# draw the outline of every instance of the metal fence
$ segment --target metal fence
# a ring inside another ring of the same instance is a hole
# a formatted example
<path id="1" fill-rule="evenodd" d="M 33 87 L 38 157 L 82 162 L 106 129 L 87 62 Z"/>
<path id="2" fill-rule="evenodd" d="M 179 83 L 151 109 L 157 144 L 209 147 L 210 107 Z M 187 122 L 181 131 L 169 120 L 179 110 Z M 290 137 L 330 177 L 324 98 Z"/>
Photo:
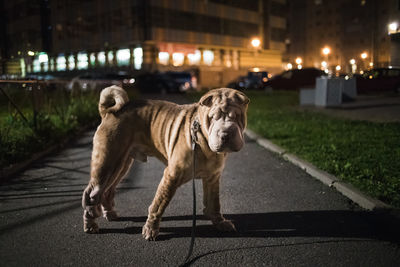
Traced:
<path id="1" fill-rule="evenodd" d="M 72 95 L 65 89 L 66 81 L 51 82 L 35 80 L 0 80 L 0 118 L 4 118 L 7 115 L 14 119 L 20 118 L 33 128 L 35 131 L 37 128 L 37 120 L 38 114 L 56 114 L 62 116 L 62 110 L 68 103 Z"/>

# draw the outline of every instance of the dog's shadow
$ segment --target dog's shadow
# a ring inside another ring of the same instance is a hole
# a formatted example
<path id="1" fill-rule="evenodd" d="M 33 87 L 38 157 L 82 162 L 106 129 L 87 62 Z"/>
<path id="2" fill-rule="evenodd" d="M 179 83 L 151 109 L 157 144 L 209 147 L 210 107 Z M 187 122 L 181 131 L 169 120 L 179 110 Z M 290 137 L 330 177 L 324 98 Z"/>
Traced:
<path id="1" fill-rule="evenodd" d="M 378 214 L 370 212 L 361 212 L 343 210 L 331 211 L 305 211 L 239 214 L 225 214 L 226 218 L 233 221 L 237 229 L 237 232 L 218 232 L 215 227 L 211 225 L 204 216 L 197 216 L 196 219 L 199 225 L 196 226 L 195 233 L 197 238 L 241 238 L 246 237 L 250 238 L 275 237 L 329 237 L 354 238 L 383 240 L 398 243 L 400 239 L 399 220 L 387 214 Z M 175 238 L 191 237 L 192 216 L 187 216 L 171 216 L 163 217 L 161 221 L 187 221 L 187 226 L 165 227 L 161 224 L 160 233 L 156 240 L 163 241 Z M 148 217 L 141 217 L 120 217 L 118 221 L 126 221 L 130 222 L 141 223 L 141 226 L 137 226 L 120 229 L 101 229 L 100 233 L 110 233 L 141 234 L 142 227 Z"/>

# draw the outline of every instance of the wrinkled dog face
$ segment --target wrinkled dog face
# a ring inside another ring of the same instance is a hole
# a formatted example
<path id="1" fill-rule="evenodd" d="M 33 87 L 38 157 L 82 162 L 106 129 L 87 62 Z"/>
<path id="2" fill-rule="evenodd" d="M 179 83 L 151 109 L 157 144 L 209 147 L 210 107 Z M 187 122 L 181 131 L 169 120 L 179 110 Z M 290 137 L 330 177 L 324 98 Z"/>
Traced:
<path id="1" fill-rule="evenodd" d="M 208 130 L 208 142 L 210 149 L 214 152 L 234 152 L 238 151 L 243 147 L 244 141 L 243 133 L 247 122 L 247 117 L 246 113 L 249 100 L 244 94 L 237 90 L 225 88 L 217 89 L 211 91 L 201 98 L 200 103 L 203 107 L 208 107 L 209 109 L 207 118 L 203 119 Z"/>

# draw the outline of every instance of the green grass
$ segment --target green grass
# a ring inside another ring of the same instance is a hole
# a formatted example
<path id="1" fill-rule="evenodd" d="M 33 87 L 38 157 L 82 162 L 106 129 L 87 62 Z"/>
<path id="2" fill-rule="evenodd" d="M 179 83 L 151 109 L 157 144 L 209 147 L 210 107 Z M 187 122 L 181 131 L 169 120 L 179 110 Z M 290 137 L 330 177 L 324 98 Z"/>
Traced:
<path id="1" fill-rule="evenodd" d="M 34 122 L 33 110 L 30 101 L 26 101 L 27 92 L 24 92 L 19 95 L 12 95 L 12 99 L 17 102 L 22 112 L 28 121 L 23 120 L 13 107 L 5 102 L 3 97 L 0 112 L 0 169 L 4 168 L 27 159 L 33 154 L 44 150 L 50 145 L 57 143 L 69 136 L 73 135 L 80 127 L 91 125 L 96 125 L 99 121 L 99 117 L 97 109 L 98 93 L 88 93 L 73 97 L 68 94 L 54 94 L 54 92 L 46 93 L 46 95 L 42 100 L 36 119 L 36 128 Z"/>
<path id="2" fill-rule="evenodd" d="M 98 110 L 99 91 L 81 92 L 75 92 L 72 96 L 70 92 L 66 91 L 62 88 L 57 88 L 54 90 L 47 90 L 47 88 L 43 88 L 38 92 L 37 109 L 38 113 L 36 117 L 36 126 L 35 128 L 32 104 L 32 92 L 28 87 L 15 84 L 1 85 L 10 97 L 17 105 L 29 122 L 24 121 L 14 107 L 10 104 L 8 99 L 0 92 L 0 170 L 25 160 L 32 156 L 33 154 L 44 150 L 51 145 L 58 143 L 67 137 L 73 136 L 77 131 L 83 127 L 89 127 L 98 125 L 100 121 Z M 131 100 L 140 97 L 137 91 L 128 88 L 127 92 Z"/>
<path id="3" fill-rule="evenodd" d="M 266 94 L 262 92 L 246 92 L 251 101 L 248 113 L 248 127 L 289 151 L 310 162 L 320 168 L 350 183 L 370 195 L 394 206 L 400 207 L 400 123 L 378 123 L 340 119 L 309 111 L 299 110 L 298 105 L 298 94 L 294 92 L 275 92 L 271 94 Z"/>

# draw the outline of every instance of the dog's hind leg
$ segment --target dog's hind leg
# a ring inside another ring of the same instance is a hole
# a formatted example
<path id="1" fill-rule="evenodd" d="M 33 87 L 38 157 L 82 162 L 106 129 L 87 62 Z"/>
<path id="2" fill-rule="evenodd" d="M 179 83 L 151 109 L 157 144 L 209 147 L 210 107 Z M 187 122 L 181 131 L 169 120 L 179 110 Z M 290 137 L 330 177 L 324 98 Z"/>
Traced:
<path id="1" fill-rule="evenodd" d="M 91 179 L 83 194 L 82 204 L 84 211 L 83 217 L 84 231 L 88 233 L 95 233 L 99 231 L 98 226 L 95 221 L 102 213 L 101 205 L 110 206 L 106 208 L 107 211 L 112 209 L 113 193 L 104 195 L 105 193 L 115 185 L 116 186 L 119 176 L 122 176 L 127 172 L 123 170 L 129 155 L 129 146 L 122 146 L 117 142 L 122 139 L 119 135 L 114 138 L 110 138 L 111 134 L 106 132 L 106 135 L 100 125 L 93 140 L 93 150 L 91 164 Z"/>
<path id="2" fill-rule="evenodd" d="M 97 233 L 99 230 L 98 226 L 95 221 L 95 219 L 101 216 L 101 208 L 100 206 L 102 194 L 103 196 L 103 191 L 99 185 L 95 185 L 91 180 L 83 193 L 82 200 L 82 206 L 84 209 L 83 219 L 84 227 L 84 231 L 88 233 Z"/>
<path id="3" fill-rule="evenodd" d="M 117 185 L 121 182 L 122 179 L 126 176 L 130 169 L 132 165 L 134 160 L 132 157 L 128 156 L 128 158 L 125 162 L 123 166 L 123 167 L 111 186 L 106 191 L 103 196 L 101 204 L 103 213 L 103 217 L 110 221 L 116 220 L 118 217 L 117 212 L 114 210 L 115 204 L 114 198 Z"/>

